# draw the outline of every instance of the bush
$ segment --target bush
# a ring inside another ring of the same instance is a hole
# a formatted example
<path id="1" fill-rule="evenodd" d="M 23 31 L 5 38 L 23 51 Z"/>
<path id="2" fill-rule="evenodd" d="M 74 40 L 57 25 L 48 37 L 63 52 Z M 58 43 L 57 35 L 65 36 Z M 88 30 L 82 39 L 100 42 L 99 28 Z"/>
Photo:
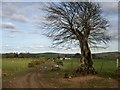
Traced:
<path id="1" fill-rule="evenodd" d="M 30 62 L 32 63 L 28 63 L 28 67 L 30 68 L 35 66 L 34 63 Z"/>
<path id="2" fill-rule="evenodd" d="M 41 62 L 38 60 L 34 60 L 31 62 L 35 65 L 40 65 Z"/>
<path id="3" fill-rule="evenodd" d="M 63 66 L 63 62 L 62 61 L 58 61 L 57 64 L 58 65 L 59 65 Z"/>
<path id="4" fill-rule="evenodd" d="M 35 61 L 35 65 L 40 65 L 40 61 Z"/>
<path id="5" fill-rule="evenodd" d="M 2 75 L 3 77 L 9 75 L 6 73 L 2 73 Z"/>
<path id="6" fill-rule="evenodd" d="M 64 78 L 69 78 L 69 77 L 68 73 L 65 73 L 64 76 Z"/>

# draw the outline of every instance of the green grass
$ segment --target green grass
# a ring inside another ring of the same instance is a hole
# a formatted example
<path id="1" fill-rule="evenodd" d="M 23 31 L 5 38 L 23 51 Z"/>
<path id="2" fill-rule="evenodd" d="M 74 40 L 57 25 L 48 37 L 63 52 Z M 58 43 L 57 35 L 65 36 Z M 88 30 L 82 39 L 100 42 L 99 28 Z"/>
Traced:
<path id="1" fill-rule="evenodd" d="M 111 61 L 107 60 L 94 60 L 94 64 L 95 68 L 98 73 L 98 75 L 105 77 L 109 77 L 116 78 L 116 61 L 114 60 L 109 60 Z"/>
<path id="2" fill-rule="evenodd" d="M 2 68 L 2 59 L 0 57 L 0 68 Z"/>
<path id="3" fill-rule="evenodd" d="M 52 78 L 56 77 L 54 78 L 64 77 L 65 72 L 66 73 L 70 74 L 69 75 L 73 73 L 73 72 L 77 67 L 79 63 L 79 61 L 74 59 L 70 59 L 72 60 L 65 60 L 61 62 L 63 62 L 63 66 L 61 70 L 57 71 L 51 71 L 51 69 L 46 70 L 44 71 L 45 75 L 43 75 L 47 78 Z"/>
<path id="4" fill-rule="evenodd" d="M 64 71 L 69 71 L 67 72 L 71 73 L 78 67 L 79 63 L 79 61 L 74 59 L 70 60 L 63 61 L 64 66 L 63 70 L 64 68 Z"/>
<path id="5" fill-rule="evenodd" d="M 116 78 L 116 61 L 114 60 L 102 60 L 98 59 L 100 60 L 93 60 L 94 66 L 97 72 L 98 72 L 98 76 L 104 77 L 109 78 L 107 77 Z M 79 64 L 79 61 L 75 59 L 71 59 L 73 60 L 64 60 L 63 63 L 63 69 L 62 69 L 59 71 L 55 71 L 47 70 L 45 71 L 46 75 L 46 77 L 52 78 L 53 77 L 64 77 L 64 73 L 68 73 L 70 76 L 72 74 L 75 69 L 76 69 Z"/>
<path id="6" fill-rule="evenodd" d="M 11 59 L 7 58 L 8 59 L 2 59 L 2 70 L 3 74 L 6 74 L 6 76 L 3 76 L 3 79 L 6 79 L 21 75 L 31 71 L 32 69 L 33 68 L 28 68 L 27 66 L 30 61 L 31 63 L 31 59 L 24 59 L 20 58 L 22 59 L 18 58 L 20 59 L 16 58 Z"/>
<path id="7" fill-rule="evenodd" d="M 114 60 L 103 60 L 99 59 L 97 60 L 93 60 L 94 65 L 95 69 L 98 73 L 99 76 L 107 77 L 111 77 L 115 78 L 116 76 L 116 61 Z M 71 61 L 64 61 L 64 62 L 66 69 L 71 70 L 69 71 L 73 71 L 76 67 L 77 68 L 79 61 L 77 60 L 73 60 Z M 72 69 L 67 69 L 70 68 Z"/>
<path id="8" fill-rule="evenodd" d="M 29 62 L 31 62 L 32 59 L 28 58 L 20 58 L 10 59 L 6 58 L 8 59 L 2 59 L 2 67 L 3 73 L 5 73 L 8 75 L 2 78 L 4 79 L 11 78 L 13 78 L 11 77 L 22 75 L 26 73 L 31 71 L 34 68 L 28 68 L 27 66 Z M 115 78 L 116 76 L 116 61 L 114 60 L 93 60 L 94 62 L 94 66 L 96 70 L 97 71 L 99 76 L 106 77 L 110 77 Z M 64 75 L 65 73 L 72 74 L 73 72 L 77 67 L 79 63 L 79 60 L 73 59 L 69 60 L 64 60 L 63 63 L 63 68 L 59 71 L 52 71 L 49 69 L 44 71 L 45 75 L 45 77 L 49 78 L 60 77 L 64 77 Z M 42 59 L 44 59 L 43 57 Z"/>

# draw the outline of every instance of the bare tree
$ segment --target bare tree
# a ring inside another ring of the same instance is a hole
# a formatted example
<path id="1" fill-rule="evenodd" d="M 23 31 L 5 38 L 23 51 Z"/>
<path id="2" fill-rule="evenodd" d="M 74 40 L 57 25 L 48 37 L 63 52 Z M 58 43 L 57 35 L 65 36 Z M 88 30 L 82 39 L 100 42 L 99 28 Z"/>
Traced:
<path id="1" fill-rule="evenodd" d="M 77 45 L 79 45 L 79 46 L 81 50 L 81 54 L 82 58 L 81 57 L 81 62 L 76 71 L 76 73 L 95 73 L 95 70 L 93 66 L 93 62 L 92 60 L 90 47 L 94 47 L 98 48 L 98 45 L 102 43 L 106 45 L 110 40 L 110 38 L 106 33 L 107 27 L 109 27 L 108 22 L 102 15 L 102 11 L 100 6 L 98 3 L 88 2 L 63 2 L 59 3 L 52 3 L 47 6 L 45 10 L 47 13 L 46 20 L 50 23 L 46 23 L 46 27 L 47 29 L 45 33 L 45 35 L 53 39 L 55 45 L 64 45 L 62 46 L 70 45 L 70 43 Z"/>

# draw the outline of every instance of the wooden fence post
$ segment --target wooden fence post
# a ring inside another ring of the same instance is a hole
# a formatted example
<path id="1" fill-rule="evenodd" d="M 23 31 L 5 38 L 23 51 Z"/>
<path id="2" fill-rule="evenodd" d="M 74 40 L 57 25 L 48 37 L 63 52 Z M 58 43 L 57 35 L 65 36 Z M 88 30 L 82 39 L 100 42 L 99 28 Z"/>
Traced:
<path id="1" fill-rule="evenodd" d="M 119 64 L 119 59 L 117 57 L 116 63 L 116 67 L 118 70 Z"/>

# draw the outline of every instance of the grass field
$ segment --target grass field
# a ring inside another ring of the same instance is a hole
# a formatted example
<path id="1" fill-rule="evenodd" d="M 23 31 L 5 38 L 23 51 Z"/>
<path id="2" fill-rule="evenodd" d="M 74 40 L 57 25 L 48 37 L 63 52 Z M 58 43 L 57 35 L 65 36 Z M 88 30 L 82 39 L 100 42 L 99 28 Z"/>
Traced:
<path id="1" fill-rule="evenodd" d="M 116 61 L 114 60 L 109 60 L 111 61 L 107 60 L 103 60 L 99 59 L 97 60 L 93 60 L 94 64 L 94 66 L 97 72 L 98 72 L 98 76 L 105 77 L 106 78 L 110 78 L 108 77 L 112 78 L 116 78 L 117 77 L 116 74 Z M 71 59 L 73 60 L 67 60 L 63 61 L 63 69 L 62 69 L 58 72 L 56 73 L 54 70 L 52 73 L 50 69 L 45 71 L 45 72 L 47 76 L 45 77 L 59 77 L 64 76 L 64 73 L 68 73 L 70 76 L 72 74 L 79 64 L 79 61 L 75 59 Z M 59 75 L 56 74 L 60 73 L 59 74 Z"/>
<path id="2" fill-rule="evenodd" d="M 31 62 L 32 59 L 28 58 L 22 58 L 24 59 L 16 58 L 14 59 L 2 59 L 2 69 L 4 74 L 5 72 L 6 76 L 4 77 L 3 75 L 3 79 L 11 78 L 17 76 L 24 74 L 31 71 L 34 68 L 28 68 L 27 66 L 29 62 Z M 109 77 L 116 78 L 116 61 L 114 60 L 94 60 L 94 66 L 96 70 L 97 71 L 99 76 L 105 77 Z M 59 75 L 58 75 L 57 76 L 55 71 L 51 71 L 50 69 L 46 70 L 45 72 L 48 78 L 51 77 L 60 77 L 62 76 L 63 78 L 64 73 L 68 73 L 69 74 L 74 73 L 72 72 L 76 69 L 74 68 L 77 68 L 79 61 L 74 59 L 70 60 L 64 60 L 63 63 L 63 69 L 62 69 L 56 73 L 58 74 L 59 73 Z"/>
<path id="3" fill-rule="evenodd" d="M 21 59 L 15 58 L 13 59 L 2 59 L 2 71 L 4 75 L 3 76 L 3 81 L 5 78 L 5 80 L 9 78 L 13 78 L 13 77 L 21 75 L 31 71 L 32 69 L 33 68 L 29 68 L 27 67 L 28 63 L 32 60 L 30 59 Z"/>
<path id="4" fill-rule="evenodd" d="M 94 60 L 94 64 L 95 68 L 98 73 L 98 75 L 99 75 L 103 77 L 109 77 L 116 78 L 116 60 L 109 60 L 111 61 L 107 60 Z"/>

